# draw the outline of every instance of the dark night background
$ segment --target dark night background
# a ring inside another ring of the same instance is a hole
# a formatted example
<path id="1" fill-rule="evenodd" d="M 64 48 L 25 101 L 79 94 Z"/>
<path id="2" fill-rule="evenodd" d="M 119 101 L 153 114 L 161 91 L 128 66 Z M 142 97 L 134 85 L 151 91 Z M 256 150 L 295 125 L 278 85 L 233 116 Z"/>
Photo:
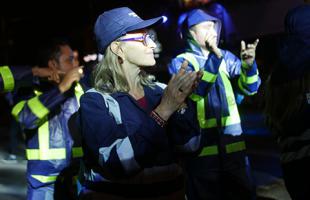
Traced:
<path id="1" fill-rule="evenodd" d="M 34 65 L 38 47 L 46 38 L 53 37 L 65 37 L 70 41 L 72 48 L 79 50 L 80 60 L 85 54 L 97 52 L 93 34 L 93 25 L 98 15 L 105 11 L 116 7 L 127 6 L 133 9 L 141 18 L 146 19 L 163 15 L 167 16 L 168 20 L 166 23 L 156 27 L 159 41 L 162 45 L 163 49 L 157 63 L 157 68 L 152 70 L 160 81 L 165 82 L 169 79 L 166 70 L 170 59 L 180 52 L 181 42 L 176 33 L 178 17 L 181 13 L 195 7 L 204 8 L 221 19 L 223 23 L 220 47 L 229 50 L 238 55 L 240 51 L 240 44 L 241 38 L 247 42 L 252 42 L 257 38 L 261 39 L 257 49 L 256 61 L 259 65 L 260 75 L 263 81 L 266 79 L 274 63 L 279 42 L 283 35 L 283 25 L 284 17 L 287 11 L 292 8 L 303 3 L 303 0 L 187 0 L 93 0 L 75 1 L 71 0 L 37 1 L 18 1 L 14 0 L 7 2 L 1 2 L 0 23 L 0 65 Z M 261 92 L 254 99 L 259 100 Z"/>
<path id="2" fill-rule="evenodd" d="M 0 7 L 0 65 L 34 65 L 37 48 L 48 37 L 64 37 L 68 39 L 74 49 L 79 50 L 80 58 L 89 53 L 96 53 L 96 47 L 93 34 L 93 25 L 98 15 L 105 11 L 116 7 L 127 6 L 134 10 L 142 19 L 146 19 L 163 15 L 168 16 L 168 21 L 160 26 L 156 27 L 158 38 L 163 47 L 157 66 L 152 72 L 156 74 L 158 79 L 164 82 L 168 81 L 167 64 L 180 50 L 181 43 L 176 34 L 178 16 L 183 12 L 194 7 L 205 8 L 225 21 L 226 26 L 222 29 L 222 35 L 219 47 L 230 50 L 238 56 L 240 51 L 240 41 L 252 42 L 257 38 L 261 39 L 257 49 L 256 60 L 259 68 L 262 84 L 257 95 L 245 99 L 240 108 L 240 112 L 246 137 L 247 145 L 256 180 L 257 185 L 261 187 L 257 190 L 261 196 L 278 196 L 270 199 L 289 200 L 288 196 L 283 185 L 279 163 L 279 157 L 275 142 L 264 124 L 262 113 L 264 89 L 264 83 L 275 62 L 278 46 L 284 34 L 283 29 L 284 17 L 288 10 L 302 4 L 304 0 L 174 0 L 84 0 L 80 1 L 66 0 L 40 1 L 22 1 L 12 0 L 5 2 L 1 0 Z M 25 175 L 25 162 L 20 161 L 18 165 L 14 164 L 0 163 L 0 199 L 12 200 L 19 199 L 25 199 L 26 188 Z M 4 94 L 0 94 L 0 160 L 7 155 L 7 150 L 11 117 L 10 108 Z M 20 154 L 17 160 L 24 160 L 23 139 L 20 135 Z"/>
<path id="3" fill-rule="evenodd" d="M 96 49 L 93 39 L 92 27 L 97 16 L 104 11 L 115 7 L 124 6 L 128 6 L 138 13 L 143 18 L 148 18 L 157 16 L 168 12 L 172 15 L 177 15 L 177 7 L 175 1 L 161 0 L 152 1 L 132 0 L 115 0 L 105 1 L 101 0 L 75 1 L 70 0 L 66 1 L 55 0 L 53 1 L 40 1 L 36 2 L 26 1 L 11 1 L 1 6 L 0 20 L 1 19 L 0 64 L 23 64 L 33 62 L 34 51 L 37 45 L 47 37 L 67 37 L 71 43 L 73 47 L 79 49 L 82 54 L 95 51 Z M 162 30 L 167 32 L 169 30 Z"/>
<path id="4" fill-rule="evenodd" d="M 36 46 L 47 37 L 60 36 L 65 36 L 70 40 L 73 47 L 78 49 L 82 55 L 96 50 L 93 38 L 92 27 L 97 16 L 104 11 L 116 7 L 123 6 L 127 6 L 133 9 L 140 16 L 145 19 L 165 14 L 168 18 L 167 24 L 157 27 L 160 42 L 163 44 L 164 55 L 169 57 L 174 55 L 179 46 L 176 34 L 176 29 L 177 19 L 180 13 L 190 8 L 190 6 L 186 7 L 184 2 L 180 0 L 158 0 L 154 1 L 148 0 L 93 0 L 75 1 L 71 0 L 37 1 L 14 1 L 2 2 L 0 16 L 0 64 L 32 64 L 35 53 Z M 264 52 L 259 52 L 258 56 L 264 57 L 267 54 L 272 54 L 276 44 L 277 39 L 283 30 L 283 22 L 284 16 L 288 9 L 302 3 L 295 0 L 227 0 L 221 1 L 202 0 L 196 5 L 191 5 L 207 8 L 213 3 L 218 3 L 225 9 L 230 16 L 235 26 L 235 31 L 233 37 L 222 42 L 221 47 L 228 47 L 238 55 L 240 39 L 253 40 L 258 36 L 261 40 L 258 51 L 264 48 Z M 213 11 L 218 12 L 216 7 Z"/>

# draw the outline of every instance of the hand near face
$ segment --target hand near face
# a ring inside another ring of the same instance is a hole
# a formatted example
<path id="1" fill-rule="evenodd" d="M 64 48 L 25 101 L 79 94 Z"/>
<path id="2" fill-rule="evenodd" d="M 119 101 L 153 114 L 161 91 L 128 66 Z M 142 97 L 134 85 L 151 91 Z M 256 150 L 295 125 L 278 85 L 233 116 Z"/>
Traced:
<path id="1" fill-rule="evenodd" d="M 186 70 L 188 66 L 188 62 L 184 61 L 182 64 L 181 68 L 178 73 L 178 74 L 172 76 L 166 88 L 162 97 L 160 105 L 156 108 L 156 112 L 164 119 L 167 120 L 173 112 L 174 112 L 181 107 L 184 102 L 186 98 L 190 95 L 196 86 L 201 77 L 202 76 L 200 71 L 198 72 L 186 72 Z"/>
<path id="2" fill-rule="evenodd" d="M 72 68 L 69 72 L 68 71 L 65 75 L 58 87 L 61 92 L 62 93 L 63 93 L 69 90 L 74 82 L 78 82 L 83 76 L 83 67 Z"/>
<path id="3" fill-rule="evenodd" d="M 253 44 L 247 44 L 243 41 L 241 41 L 241 52 L 240 54 L 243 66 L 250 67 L 253 65 L 255 58 L 255 54 L 256 48 L 259 42 L 259 38 L 258 40 L 257 38 Z"/>
<path id="4" fill-rule="evenodd" d="M 220 50 L 217 46 L 217 37 L 213 36 L 215 35 L 210 32 L 207 32 L 207 34 L 205 38 L 205 42 L 206 48 L 207 49 L 211 52 L 212 52 L 219 58 L 223 57 L 222 56 L 222 54 Z"/>
<path id="5" fill-rule="evenodd" d="M 64 73 L 59 70 L 52 68 L 44 67 L 46 68 L 40 68 L 36 66 L 32 68 L 32 72 L 33 76 L 36 76 L 42 78 L 46 78 L 50 81 L 57 83 L 61 82 L 60 81 L 60 76 Z"/>

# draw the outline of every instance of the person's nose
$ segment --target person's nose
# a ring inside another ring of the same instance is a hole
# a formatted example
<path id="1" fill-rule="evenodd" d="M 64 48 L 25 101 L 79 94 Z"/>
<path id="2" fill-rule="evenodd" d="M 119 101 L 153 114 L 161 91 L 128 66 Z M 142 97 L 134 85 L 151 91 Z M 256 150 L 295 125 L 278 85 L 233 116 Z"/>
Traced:
<path id="1" fill-rule="evenodd" d="M 154 50 L 157 46 L 155 42 L 151 39 L 150 38 L 147 46 L 152 49 Z"/>

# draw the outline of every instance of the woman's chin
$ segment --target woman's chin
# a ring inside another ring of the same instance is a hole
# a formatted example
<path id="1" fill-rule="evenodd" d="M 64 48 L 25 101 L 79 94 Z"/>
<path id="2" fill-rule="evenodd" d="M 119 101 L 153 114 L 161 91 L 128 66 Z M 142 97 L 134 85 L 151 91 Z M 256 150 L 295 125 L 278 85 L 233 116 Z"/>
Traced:
<path id="1" fill-rule="evenodd" d="M 145 67 L 150 67 L 155 66 L 156 62 L 154 58 L 153 60 L 151 60 L 147 61 L 140 65 L 140 66 Z"/>

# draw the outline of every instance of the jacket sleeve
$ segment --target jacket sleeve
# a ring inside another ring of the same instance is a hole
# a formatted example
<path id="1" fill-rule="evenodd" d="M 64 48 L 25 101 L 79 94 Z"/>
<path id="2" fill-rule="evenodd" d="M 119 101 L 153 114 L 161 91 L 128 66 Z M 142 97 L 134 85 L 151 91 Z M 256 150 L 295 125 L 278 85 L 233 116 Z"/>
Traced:
<path id="1" fill-rule="evenodd" d="M 203 74 L 202 79 L 191 97 L 195 99 L 196 98 L 202 97 L 206 96 L 212 86 L 215 82 L 217 78 L 219 70 L 220 65 L 222 61 L 222 59 L 217 58 L 215 54 L 211 53 L 210 54 L 210 55 L 204 64 L 205 65 L 201 67 L 199 62 L 193 57 L 190 62 L 189 60 L 189 65 L 188 69 L 193 72 L 196 68 L 196 72 L 199 69 L 203 69 Z M 180 70 L 182 64 L 185 59 L 181 57 L 176 57 L 178 58 L 173 59 L 170 65 L 169 66 L 169 71 L 170 75 L 175 74 Z M 197 67 L 194 66 L 197 65 Z"/>
<path id="2" fill-rule="evenodd" d="M 166 135 L 164 128 L 160 127 L 151 117 L 146 116 L 141 123 L 143 125 L 139 126 L 135 123 L 129 124 L 117 124 L 112 115 L 109 114 L 109 110 L 105 105 L 104 99 L 98 93 L 86 93 L 81 98 L 80 114 L 83 143 L 84 147 L 90 155 L 86 155 L 86 151 L 84 151 L 87 159 L 92 158 L 96 165 L 100 166 L 100 170 L 103 176 L 107 178 L 127 177 L 128 176 L 134 175 L 139 172 L 144 168 L 148 166 L 152 166 L 153 160 L 157 153 L 168 147 L 168 138 Z"/>
<path id="3" fill-rule="evenodd" d="M 17 88 L 21 86 L 31 86 L 32 84 L 33 78 L 31 68 L 28 66 L 1 66 L 0 69 L 0 87 L 1 91 L 8 92 L 12 91 Z"/>
<path id="4" fill-rule="evenodd" d="M 261 82 L 256 62 L 255 61 L 251 67 L 249 67 L 243 66 L 240 59 L 230 52 L 229 51 L 225 51 L 224 58 L 224 60 L 226 64 L 226 68 L 229 74 L 230 78 L 235 79 L 233 78 L 237 78 L 237 84 L 238 86 L 237 90 L 243 94 L 248 95 L 253 95 L 257 93 L 259 87 Z"/>
<path id="5" fill-rule="evenodd" d="M 195 102 L 189 99 L 187 101 L 187 107 L 179 110 L 172 115 L 168 122 L 168 130 L 169 136 L 175 148 L 176 152 L 183 153 L 190 153 L 188 154 L 196 153 L 200 150 L 203 144 L 203 139 L 197 118 L 196 107 Z"/>
<path id="6" fill-rule="evenodd" d="M 37 128 L 41 125 L 46 121 L 48 120 L 48 114 L 52 111 L 53 111 L 66 99 L 65 95 L 60 92 L 57 86 L 54 88 L 37 96 L 35 96 L 27 100 L 21 101 L 14 106 L 12 112 L 13 115 L 18 122 L 20 122 L 24 129 L 33 129 Z"/>

